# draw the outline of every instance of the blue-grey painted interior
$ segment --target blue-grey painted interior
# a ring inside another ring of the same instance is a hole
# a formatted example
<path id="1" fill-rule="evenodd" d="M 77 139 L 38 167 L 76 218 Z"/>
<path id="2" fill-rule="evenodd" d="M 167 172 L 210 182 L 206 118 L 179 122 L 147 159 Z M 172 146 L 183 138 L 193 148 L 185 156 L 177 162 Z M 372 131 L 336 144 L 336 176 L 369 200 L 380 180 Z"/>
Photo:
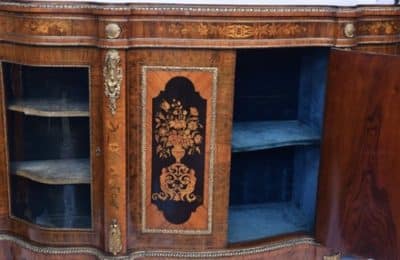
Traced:
<path id="1" fill-rule="evenodd" d="M 328 56 L 329 50 L 325 48 L 287 48 L 283 49 L 253 50 L 238 51 L 235 92 L 233 145 L 228 236 L 230 242 L 246 241 L 299 231 L 313 233 L 315 214 L 317 185 L 320 154 L 319 143 L 322 129 Z"/>

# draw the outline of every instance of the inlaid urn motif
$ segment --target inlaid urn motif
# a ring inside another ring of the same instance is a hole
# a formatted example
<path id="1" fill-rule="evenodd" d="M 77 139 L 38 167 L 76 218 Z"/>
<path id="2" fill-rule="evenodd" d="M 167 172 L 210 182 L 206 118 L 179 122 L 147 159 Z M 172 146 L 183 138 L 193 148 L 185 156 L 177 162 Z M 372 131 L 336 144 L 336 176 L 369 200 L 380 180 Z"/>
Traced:
<path id="1" fill-rule="evenodd" d="M 168 221 L 175 224 L 179 224 L 188 220 L 192 212 L 202 203 L 204 166 L 204 138 L 206 106 L 206 102 L 195 90 L 191 81 L 183 77 L 175 77 L 168 82 L 166 88 L 153 101 L 153 171 L 152 202 L 157 205 L 159 209 L 163 211 L 164 215 Z"/>
<path id="2" fill-rule="evenodd" d="M 156 150 L 159 156 L 166 158 L 172 155 L 175 159 L 174 163 L 162 169 L 160 178 L 161 192 L 152 194 L 153 199 L 194 202 L 197 196 L 193 194 L 196 181 L 195 170 L 188 167 L 183 163 L 181 163 L 181 159 L 186 155 L 186 151 L 190 156 L 194 153 L 201 153 L 199 146 L 202 142 L 202 136 L 199 130 L 204 127 L 199 123 L 198 112 L 197 107 L 192 107 L 185 109 L 180 101 L 173 99 L 171 103 L 165 100 L 160 105 L 161 110 L 157 114 L 155 120 L 156 124 L 155 139 L 158 144 Z"/>

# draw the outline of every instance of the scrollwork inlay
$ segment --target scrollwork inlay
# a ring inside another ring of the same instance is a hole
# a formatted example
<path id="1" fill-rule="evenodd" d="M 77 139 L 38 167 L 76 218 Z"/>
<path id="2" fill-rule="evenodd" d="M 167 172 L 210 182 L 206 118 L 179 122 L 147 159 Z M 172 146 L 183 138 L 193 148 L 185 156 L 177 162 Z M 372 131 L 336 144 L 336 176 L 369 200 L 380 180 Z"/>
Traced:
<path id="1" fill-rule="evenodd" d="M 168 32 L 168 34 L 183 37 L 198 35 L 202 37 L 206 37 L 211 36 L 228 38 L 233 39 L 261 38 L 277 37 L 281 36 L 284 37 L 301 35 L 307 31 L 307 29 L 304 25 L 287 23 L 277 23 L 255 24 L 248 23 L 244 24 L 230 24 L 230 25 L 210 23 L 200 23 L 196 24 L 184 23 L 175 23 L 168 25 L 167 29 L 160 27 L 161 32 Z"/>
<path id="2" fill-rule="evenodd" d="M 155 139 L 157 144 L 157 153 L 160 158 L 165 158 L 174 157 L 175 162 L 167 167 L 163 168 L 160 177 L 161 192 L 152 194 L 154 200 L 160 200 L 185 201 L 190 203 L 195 201 L 197 197 L 194 193 L 196 182 L 197 180 L 195 170 L 188 167 L 180 161 L 186 153 L 190 156 L 196 153 L 201 154 L 200 144 L 204 141 L 200 131 L 203 127 L 199 120 L 199 113 L 196 107 L 185 108 L 180 101 L 175 99 L 170 102 L 165 100 L 161 103 L 160 110 L 157 114 L 155 120 L 156 124 Z"/>
<path id="3" fill-rule="evenodd" d="M 105 59 L 105 63 L 103 72 L 104 78 L 105 95 L 109 100 L 109 107 L 112 115 L 115 115 L 117 108 L 117 101 L 120 97 L 121 87 L 122 77 L 123 79 L 121 64 L 121 59 L 119 54 L 117 50 L 109 50 L 106 54 Z"/>

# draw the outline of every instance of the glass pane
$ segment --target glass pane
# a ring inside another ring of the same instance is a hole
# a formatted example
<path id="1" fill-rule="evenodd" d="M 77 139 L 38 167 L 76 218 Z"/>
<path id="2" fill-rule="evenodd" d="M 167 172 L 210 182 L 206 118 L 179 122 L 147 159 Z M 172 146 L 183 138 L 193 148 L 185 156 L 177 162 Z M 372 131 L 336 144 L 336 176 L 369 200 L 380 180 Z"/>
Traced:
<path id="1" fill-rule="evenodd" d="M 14 217 L 45 227 L 54 228 L 91 228 L 91 179 L 90 175 L 89 84 L 89 68 L 55 67 L 37 67 L 3 63 L 3 69 L 6 103 L 10 183 L 11 213 Z"/>

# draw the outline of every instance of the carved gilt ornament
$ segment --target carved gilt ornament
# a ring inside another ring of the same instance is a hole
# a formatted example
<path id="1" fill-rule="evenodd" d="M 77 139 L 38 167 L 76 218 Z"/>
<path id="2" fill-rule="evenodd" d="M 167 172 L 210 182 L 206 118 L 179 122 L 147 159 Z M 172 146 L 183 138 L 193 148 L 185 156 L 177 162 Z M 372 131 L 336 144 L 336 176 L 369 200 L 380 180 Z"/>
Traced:
<path id="1" fill-rule="evenodd" d="M 349 23 L 345 25 L 344 30 L 344 35 L 348 38 L 354 38 L 356 29 L 355 28 L 355 27 L 353 23 Z"/>
<path id="2" fill-rule="evenodd" d="M 105 92 L 105 96 L 109 99 L 109 107 L 112 115 L 115 115 L 117 108 L 117 100 L 119 99 L 121 90 L 121 84 L 123 76 L 122 75 L 121 61 L 120 56 L 117 50 L 109 50 L 106 54 L 105 59 L 105 63 L 103 71 L 104 81 Z"/>
<path id="3" fill-rule="evenodd" d="M 337 253 L 329 256 L 325 256 L 324 255 L 323 260 L 341 260 L 341 254 L 339 253 Z"/>
<path id="4" fill-rule="evenodd" d="M 108 246 L 109 252 L 113 254 L 114 255 L 116 255 L 121 252 L 122 248 L 122 244 L 121 231 L 118 223 L 116 219 L 113 219 L 112 222 L 109 227 L 109 242 Z"/>
<path id="5" fill-rule="evenodd" d="M 119 25 L 115 23 L 111 23 L 106 25 L 105 30 L 106 37 L 109 39 L 114 39 L 119 38 L 119 37 L 121 33 L 121 29 Z"/>

